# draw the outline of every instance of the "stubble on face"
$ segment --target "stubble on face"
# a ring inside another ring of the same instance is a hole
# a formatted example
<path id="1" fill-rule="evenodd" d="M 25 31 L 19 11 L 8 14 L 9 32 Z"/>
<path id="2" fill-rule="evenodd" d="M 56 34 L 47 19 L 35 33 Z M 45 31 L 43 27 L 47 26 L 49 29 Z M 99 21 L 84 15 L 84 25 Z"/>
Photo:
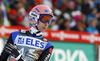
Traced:
<path id="1" fill-rule="evenodd" d="M 39 30 L 39 31 L 43 32 L 47 29 L 48 25 L 48 23 L 42 23 L 40 20 L 37 26 Z"/>

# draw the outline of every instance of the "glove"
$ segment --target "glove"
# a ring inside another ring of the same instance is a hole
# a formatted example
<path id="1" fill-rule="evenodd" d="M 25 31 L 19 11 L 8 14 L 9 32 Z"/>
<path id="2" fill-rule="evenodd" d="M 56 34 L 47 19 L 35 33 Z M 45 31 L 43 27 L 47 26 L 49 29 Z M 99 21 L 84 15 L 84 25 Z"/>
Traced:
<path id="1" fill-rule="evenodd" d="M 12 43 L 8 43 L 5 45 L 5 49 L 4 50 L 8 53 L 19 61 L 26 61 L 26 60 L 20 53 L 16 46 L 11 44 Z"/>
<path id="2" fill-rule="evenodd" d="M 33 49 L 29 49 L 26 53 L 25 55 L 32 58 L 34 61 L 37 61 L 39 58 L 43 50 L 42 49 L 38 49 L 34 50 Z"/>

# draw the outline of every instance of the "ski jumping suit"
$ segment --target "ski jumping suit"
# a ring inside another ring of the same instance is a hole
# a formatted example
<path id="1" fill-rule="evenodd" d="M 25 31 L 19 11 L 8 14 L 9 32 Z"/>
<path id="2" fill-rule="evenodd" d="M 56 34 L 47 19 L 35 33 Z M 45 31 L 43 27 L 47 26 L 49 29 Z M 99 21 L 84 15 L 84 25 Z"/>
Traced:
<path id="1" fill-rule="evenodd" d="M 8 60 L 13 59 L 17 59 L 17 61 L 24 61 L 24 57 L 27 61 L 49 61 L 53 48 L 53 44 L 52 46 L 51 42 L 47 41 L 42 35 L 42 32 L 41 32 L 36 29 L 32 27 L 29 29 L 31 30 L 25 31 L 24 30 L 12 32 L 11 35 L 10 35 L 8 40 L 0 56 L 0 61 L 7 61 L 8 57 L 10 59 Z M 18 49 L 19 53 L 19 54 L 15 52 L 17 51 Z M 12 50 L 9 49 L 10 47 L 11 49 Z M 17 50 L 13 50 L 16 49 L 17 49 Z M 15 48 L 12 48 L 13 47 Z"/>

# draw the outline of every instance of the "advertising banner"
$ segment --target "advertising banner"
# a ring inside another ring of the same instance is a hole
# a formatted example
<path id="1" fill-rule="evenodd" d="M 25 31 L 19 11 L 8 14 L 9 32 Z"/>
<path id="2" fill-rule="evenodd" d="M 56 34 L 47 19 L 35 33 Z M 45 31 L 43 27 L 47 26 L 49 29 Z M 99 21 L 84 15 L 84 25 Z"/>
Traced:
<path id="1" fill-rule="evenodd" d="M 52 42 L 52 43 L 54 46 L 54 48 L 52 56 L 50 61 L 95 61 L 95 48 L 94 44 L 89 44 L 75 43 L 61 42 Z"/>
<path id="2" fill-rule="evenodd" d="M 4 26 L 0 26 L 0 37 L 7 38 L 8 38 L 11 33 L 15 31 L 20 31 L 20 29 L 26 30 L 30 29 L 22 26 L 9 26 L 11 27 Z"/>
<path id="3" fill-rule="evenodd" d="M 85 32 L 69 31 L 63 30 L 55 30 L 57 31 L 51 30 L 46 30 L 43 34 L 44 37 L 49 40 L 56 41 L 61 41 L 70 42 L 74 42 L 87 43 L 100 43 L 100 34 L 92 34 Z M 18 26 L 12 26 L 8 27 L 4 26 L 0 26 L 0 37 L 7 38 L 8 38 L 11 33 L 15 31 L 19 31 L 21 29 L 25 30 L 29 30 L 29 28 Z"/>
<path id="4" fill-rule="evenodd" d="M 100 46 L 99 44 L 98 55 L 98 61 L 100 61 Z"/>

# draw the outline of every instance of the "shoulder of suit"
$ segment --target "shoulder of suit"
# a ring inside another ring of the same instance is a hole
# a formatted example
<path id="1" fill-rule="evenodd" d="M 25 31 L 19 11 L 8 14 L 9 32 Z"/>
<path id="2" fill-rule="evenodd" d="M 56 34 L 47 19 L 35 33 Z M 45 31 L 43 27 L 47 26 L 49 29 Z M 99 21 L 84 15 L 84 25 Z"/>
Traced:
<path id="1" fill-rule="evenodd" d="M 20 30 L 21 33 L 26 33 L 26 30 Z"/>
<path id="2" fill-rule="evenodd" d="M 43 41 L 47 42 L 49 41 L 45 38 L 43 38 Z"/>

